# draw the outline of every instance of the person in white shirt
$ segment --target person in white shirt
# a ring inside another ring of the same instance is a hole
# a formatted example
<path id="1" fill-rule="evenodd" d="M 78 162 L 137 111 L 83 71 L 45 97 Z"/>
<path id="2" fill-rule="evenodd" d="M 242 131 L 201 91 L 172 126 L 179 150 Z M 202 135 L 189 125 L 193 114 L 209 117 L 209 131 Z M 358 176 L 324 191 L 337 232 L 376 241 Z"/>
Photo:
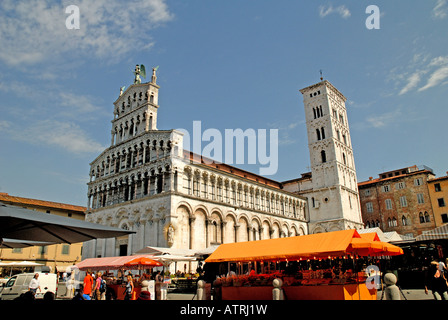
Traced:
<path id="1" fill-rule="evenodd" d="M 40 292 L 41 291 L 40 286 L 39 280 L 38 279 L 39 275 L 40 274 L 36 273 L 31 281 L 30 280 L 29 287 L 29 291 L 30 291 L 35 295 L 37 291 L 38 288 Z"/>
<path id="2" fill-rule="evenodd" d="M 444 272 L 448 269 L 447 268 L 444 262 L 443 261 L 439 261 L 438 263 L 438 267 L 439 271 Z"/>

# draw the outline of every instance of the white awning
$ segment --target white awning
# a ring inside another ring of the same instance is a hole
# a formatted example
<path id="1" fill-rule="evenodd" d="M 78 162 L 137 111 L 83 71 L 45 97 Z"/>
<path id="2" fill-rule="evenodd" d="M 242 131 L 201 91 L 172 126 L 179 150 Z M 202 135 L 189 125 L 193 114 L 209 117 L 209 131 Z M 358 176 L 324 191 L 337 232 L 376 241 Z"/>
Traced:
<path id="1" fill-rule="evenodd" d="M 181 256 L 190 257 L 194 255 L 196 251 L 195 250 L 187 249 L 174 248 L 158 247 L 154 247 L 148 246 L 136 252 L 136 254 L 148 254 L 156 256 L 166 254 L 168 254 L 176 256 Z"/>
<path id="2" fill-rule="evenodd" d="M 424 232 L 424 233 L 416 237 L 416 241 L 434 240 L 447 239 L 448 239 L 448 224 L 445 224 L 441 226 L 432 230 Z"/>

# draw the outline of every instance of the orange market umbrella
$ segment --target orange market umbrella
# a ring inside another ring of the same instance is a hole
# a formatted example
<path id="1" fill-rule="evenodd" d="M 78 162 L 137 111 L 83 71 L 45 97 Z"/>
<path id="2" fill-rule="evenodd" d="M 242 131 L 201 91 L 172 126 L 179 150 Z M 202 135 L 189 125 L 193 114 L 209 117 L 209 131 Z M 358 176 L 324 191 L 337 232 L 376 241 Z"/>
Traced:
<path id="1" fill-rule="evenodd" d="M 388 252 L 384 255 L 394 256 L 396 255 L 400 255 L 404 254 L 403 249 L 397 246 L 393 245 L 389 243 L 383 243 L 385 247 L 385 251 Z"/>
<path id="2" fill-rule="evenodd" d="M 142 266 L 143 267 L 153 267 L 162 266 L 164 265 L 160 262 L 146 257 L 139 257 L 129 261 L 124 264 L 125 267 L 134 267 L 132 266 L 138 267 Z"/>
<path id="3" fill-rule="evenodd" d="M 382 242 L 378 241 L 373 241 L 361 235 L 361 237 L 359 238 L 355 238 L 351 239 L 350 245 L 348 251 L 361 256 L 368 256 L 377 255 L 378 252 L 382 252 L 384 251 L 384 247 Z"/>
<path id="4" fill-rule="evenodd" d="M 392 256 L 399 255 L 403 254 L 403 250 L 399 247 L 386 242 L 381 242 L 376 232 L 372 232 L 374 233 L 370 233 L 360 234 L 362 239 L 363 238 L 369 240 L 375 243 L 376 245 L 370 250 L 369 255 L 376 256 L 382 256 L 380 255 L 388 256 Z M 378 247 L 380 246 L 381 248 Z"/>

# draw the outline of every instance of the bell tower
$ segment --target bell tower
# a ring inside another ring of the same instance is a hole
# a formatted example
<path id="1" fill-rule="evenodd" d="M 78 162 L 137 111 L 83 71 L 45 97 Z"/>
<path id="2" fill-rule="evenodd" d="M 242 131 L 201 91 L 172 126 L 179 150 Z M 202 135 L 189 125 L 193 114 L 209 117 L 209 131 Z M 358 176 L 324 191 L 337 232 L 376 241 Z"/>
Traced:
<path id="1" fill-rule="evenodd" d="M 127 88 L 123 87 L 120 90 L 120 95 L 114 103 L 114 119 L 112 120 L 111 141 L 111 146 L 118 144 L 134 137 L 145 131 L 157 130 L 157 123 L 158 99 L 159 87 L 156 82 L 157 78 L 156 73 L 158 67 L 152 69 L 151 82 L 142 83 L 140 76 L 146 78 L 146 74 L 144 65 L 137 65 L 134 72 L 135 76 L 134 83 Z"/>
<path id="2" fill-rule="evenodd" d="M 330 82 L 321 78 L 320 82 L 300 90 L 303 96 L 311 167 L 312 189 L 304 190 L 300 192 L 308 198 L 310 218 L 310 233 L 314 233 L 357 228 L 363 228 L 357 184 L 356 172 L 345 103 L 347 99 Z"/>

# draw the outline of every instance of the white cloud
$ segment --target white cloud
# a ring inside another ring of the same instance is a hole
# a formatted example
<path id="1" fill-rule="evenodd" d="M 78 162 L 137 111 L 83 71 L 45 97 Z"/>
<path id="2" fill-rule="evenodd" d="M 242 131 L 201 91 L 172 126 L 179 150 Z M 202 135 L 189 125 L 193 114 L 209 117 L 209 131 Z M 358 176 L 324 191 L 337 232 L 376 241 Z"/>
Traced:
<path id="1" fill-rule="evenodd" d="M 424 91 L 428 89 L 436 86 L 440 84 L 446 79 L 448 78 L 448 66 L 443 66 L 438 69 L 432 73 L 432 74 L 427 81 L 426 85 L 420 88 L 418 91 Z"/>
<path id="2" fill-rule="evenodd" d="M 402 95 L 408 92 L 416 87 L 420 81 L 421 76 L 420 73 L 421 72 L 416 72 L 412 74 L 411 75 L 407 80 L 408 82 L 406 86 L 400 91 L 399 95 Z"/>
<path id="3" fill-rule="evenodd" d="M 87 113 L 96 112 L 100 111 L 100 108 L 91 102 L 96 100 L 93 97 L 75 94 L 70 92 L 60 92 L 59 97 L 60 105 L 68 109 L 63 113 L 71 115 L 75 114 L 76 115 L 80 113 Z"/>
<path id="4" fill-rule="evenodd" d="M 20 98 L 24 97 L 27 101 L 32 101 L 31 108 L 29 104 L 20 104 L 14 108 L 8 108 L 8 114 L 15 114 L 23 119 L 23 113 L 35 119 L 36 115 L 40 117 L 46 117 L 51 116 L 60 119 L 75 119 L 83 122 L 95 118 L 109 115 L 105 109 L 96 104 L 100 98 L 76 93 L 62 89 L 56 86 L 47 89 L 49 86 L 42 85 L 41 81 L 39 85 L 28 84 L 24 82 L 16 81 L 2 81 L 0 78 L 0 91 L 14 95 Z M 51 94 L 48 94 L 48 90 L 51 90 Z"/>
<path id="5" fill-rule="evenodd" d="M 47 61 L 53 61 L 58 57 L 65 57 L 72 54 L 87 56 L 94 56 L 98 58 L 112 61 L 124 56 L 130 52 L 150 48 L 153 44 L 153 40 L 149 32 L 160 25 L 171 20 L 172 16 L 164 0 L 134 0 L 130 1 L 108 0 L 82 0 L 75 2 L 80 11 L 80 29 L 67 29 L 65 23 L 70 14 L 65 13 L 66 7 L 74 3 L 69 0 L 58 1 L 46 0 L 30 0 L 26 1 L 2 0 L 0 4 L 0 40 L 2 47 L 0 54 L 0 59 L 12 66 L 23 64 L 27 65 Z"/>
<path id="6" fill-rule="evenodd" d="M 448 79 L 448 56 L 440 56 L 429 60 L 429 55 L 414 55 L 412 61 L 407 65 L 410 70 L 399 74 L 395 68 L 391 73 L 391 78 L 395 79 L 402 88 L 399 92 L 399 96 L 414 91 L 421 92 L 440 85 L 444 84 L 446 79 Z M 405 84 L 402 84 L 404 80 Z"/>
<path id="7" fill-rule="evenodd" d="M 335 8 L 331 5 L 326 5 L 328 6 L 319 6 L 319 15 L 322 19 L 323 18 L 331 14 L 335 13 L 339 14 L 342 18 L 346 19 L 350 17 L 351 15 L 351 13 L 349 9 L 344 5 L 339 6 Z"/>
<path id="8" fill-rule="evenodd" d="M 77 155 L 89 153 L 98 153 L 103 151 L 106 147 L 88 137 L 87 133 L 74 123 L 50 120 L 41 120 L 35 122 L 24 129 L 16 127 L 10 123 L 6 123 L 6 125 L 0 125 L 0 131 L 7 134 L 13 139 L 17 141 L 23 141 L 35 145 L 51 147 L 56 147 Z"/>
<path id="9" fill-rule="evenodd" d="M 274 129 L 278 129 L 279 137 L 278 145 L 282 146 L 291 145 L 295 143 L 297 143 L 297 135 L 295 131 L 298 126 L 303 124 L 306 123 L 302 120 L 298 120 L 296 117 L 290 121 L 286 122 L 287 121 L 276 121 L 272 123 L 268 124 L 268 127 Z"/>
<path id="10" fill-rule="evenodd" d="M 379 128 L 384 127 L 395 121 L 396 119 L 400 117 L 401 113 L 401 111 L 397 109 L 397 110 L 390 112 L 382 114 L 377 115 L 373 115 L 367 118 L 366 120 L 368 124 L 370 127 Z"/>
<path id="11" fill-rule="evenodd" d="M 11 123 L 7 121 L 3 120 L 1 120 L 0 123 L 0 132 L 2 131 L 6 131 L 11 127 Z"/>
<path id="12" fill-rule="evenodd" d="M 433 16 L 437 19 L 443 19 L 448 15 L 447 12 L 447 0 L 437 0 L 436 6 L 433 9 Z"/>

